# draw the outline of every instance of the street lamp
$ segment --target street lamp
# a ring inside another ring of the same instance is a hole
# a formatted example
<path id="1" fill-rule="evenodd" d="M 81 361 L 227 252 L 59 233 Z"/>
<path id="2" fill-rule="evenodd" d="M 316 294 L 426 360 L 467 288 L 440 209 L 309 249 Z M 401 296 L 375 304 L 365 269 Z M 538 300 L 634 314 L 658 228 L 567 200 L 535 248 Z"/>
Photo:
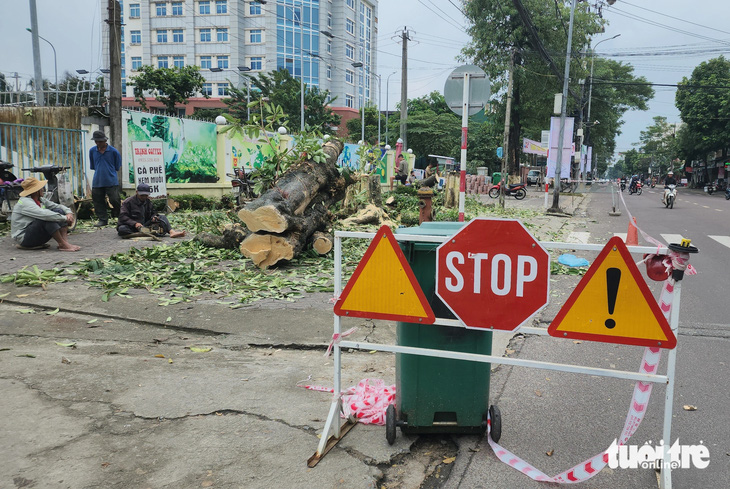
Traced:
<path id="1" fill-rule="evenodd" d="M 53 51 L 54 55 L 54 68 L 55 74 L 56 96 L 56 105 L 59 105 L 59 89 L 58 85 L 57 62 L 57 57 L 55 48 L 52 43 L 43 37 L 38 34 L 38 37 L 48 43 L 51 47 Z M 31 33 L 33 32 L 31 28 L 26 28 L 27 31 Z"/>
<path id="2" fill-rule="evenodd" d="M 388 144 L 388 128 L 389 108 L 389 80 L 391 76 L 397 73 L 397 71 L 393 71 L 386 79 L 386 147 Z"/>
<path id="3" fill-rule="evenodd" d="M 591 105 L 592 90 L 593 78 L 594 60 L 595 56 L 595 50 L 597 46 L 606 41 L 614 39 L 620 36 L 620 33 L 612 37 L 599 41 L 591 50 L 591 62 L 590 79 L 589 92 L 587 114 L 586 123 L 590 123 Z"/>
<path id="4" fill-rule="evenodd" d="M 247 123 L 249 123 L 250 119 L 250 76 L 246 75 L 245 77 L 247 81 Z M 251 71 L 251 68 L 246 66 L 238 66 L 239 73 L 240 72 L 246 72 Z M 238 74 L 242 76 L 240 73 Z"/>

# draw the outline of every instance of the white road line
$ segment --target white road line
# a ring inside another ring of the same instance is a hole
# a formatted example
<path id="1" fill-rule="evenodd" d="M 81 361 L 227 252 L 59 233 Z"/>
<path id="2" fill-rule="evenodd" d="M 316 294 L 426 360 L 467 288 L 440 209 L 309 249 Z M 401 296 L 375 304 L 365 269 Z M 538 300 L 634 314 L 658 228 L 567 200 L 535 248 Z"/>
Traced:
<path id="1" fill-rule="evenodd" d="M 715 210 L 721 212 L 722 212 L 722 209 L 716 209 L 718 208 L 714 209 Z"/>
<path id="2" fill-rule="evenodd" d="M 667 244 L 676 243 L 678 244 L 682 242 L 683 236 L 679 234 L 661 234 L 662 238 L 664 239 Z"/>
<path id="3" fill-rule="evenodd" d="M 709 209 L 711 207 L 704 205 L 703 204 L 703 208 L 705 208 Z"/>
<path id="4" fill-rule="evenodd" d="M 719 236 L 709 235 L 710 238 L 730 248 L 730 236 Z"/>
<path id="5" fill-rule="evenodd" d="M 589 240 L 590 234 L 589 232 L 570 232 L 566 240 L 567 243 L 573 243 L 588 244 Z"/>

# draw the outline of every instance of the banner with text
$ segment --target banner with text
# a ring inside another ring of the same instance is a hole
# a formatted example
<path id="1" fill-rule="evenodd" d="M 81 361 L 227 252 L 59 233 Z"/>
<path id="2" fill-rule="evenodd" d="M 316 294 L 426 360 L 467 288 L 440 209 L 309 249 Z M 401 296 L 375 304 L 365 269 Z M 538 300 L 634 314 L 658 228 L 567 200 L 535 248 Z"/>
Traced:
<path id="1" fill-rule="evenodd" d="M 151 189 L 150 198 L 163 197 L 167 195 L 166 189 L 165 164 L 163 154 L 163 142 L 159 141 L 132 141 L 133 167 L 136 185 L 143 183 L 150 185 Z"/>
<path id="2" fill-rule="evenodd" d="M 546 156 L 548 152 L 546 147 L 541 146 L 541 143 L 536 141 L 525 138 L 523 138 L 523 153 L 530 154 L 535 154 L 539 155 Z"/>
<path id="3" fill-rule="evenodd" d="M 560 178 L 570 178 L 571 162 L 571 157 L 574 150 L 573 138 L 574 122 L 574 118 L 566 116 L 565 121 L 564 135 L 562 143 L 562 153 Z M 557 160 L 558 148 L 558 143 L 560 128 L 560 117 L 552 117 L 550 128 L 550 143 L 547 161 L 547 178 L 554 178 Z"/>

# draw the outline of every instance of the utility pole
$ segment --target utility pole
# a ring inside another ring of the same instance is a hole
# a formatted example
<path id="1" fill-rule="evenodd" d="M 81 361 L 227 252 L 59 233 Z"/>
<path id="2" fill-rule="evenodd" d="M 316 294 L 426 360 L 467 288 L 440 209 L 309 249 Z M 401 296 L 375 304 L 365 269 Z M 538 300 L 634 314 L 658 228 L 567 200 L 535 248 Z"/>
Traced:
<path id="1" fill-rule="evenodd" d="M 560 212 L 559 204 L 560 188 L 561 162 L 563 155 L 563 145 L 569 83 L 570 66 L 572 49 L 572 36 L 573 32 L 574 16 L 577 0 L 572 0 L 570 15 L 567 43 L 566 57 L 564 73 L 560 123 L 557 152 L 557 159 L 555 167 L 555 186 L 553 192 L 553 202 L 552 206 L 549 210 L 555 212 Z"/>
<path id="2" fill-rule="evenodd" d="M 504 209 L 505 203 L 505 190 L 508 184 L 508 178 L 507 174 L 508 170 L 509 141 L 511 118 L 511 111 L 513 88 L 514 68 L 515 54 L 513 49 L 511 54 L 507 96 L 505 118 L 503 145 L 503 153 L 501 171 L 502 183 L 500 189 L 499 205 Z"/>
<path id="3" fill-rule="evenodd" d="M 43 81 L 40 54 L 40 46 L 38 32 L 37 10 L 36 5 L 36 0 L 29 0 L 32 35 L 32 44 L 34 68 L 34 90 L 36 94 L 36 105 L 44 106 L 45 102 L 43 88 Z"/>
<path id="4" fill-rule="evenodd" d="M 110 63 L 109 67 L 110 71 L 109 110 L 109 116 L 110 132 L 109 137 L 111 145 L 117 148 L 121 148 L 122 141 L 121 78 L 121 8 L 118 0 L 108 0 L 108 8 L 109 16 L 107 21 L 109 32 L 109 57 Z M 122 184 L 122 171 L 118 174 L 120 189 Z"/>
<path id="5" fill-rule="evenodd" d="M 405 26 L 401 33 L 402 45 L 402 66 L 401 89 L 400 129 L 400 137 L 403 142 L 403 148 L 405 151 L 408 147 L 407 142 L 407 126 L 406 122 L 407 116 L 407 54 L 407 43 L 410 38 L 410 33 Z"/>

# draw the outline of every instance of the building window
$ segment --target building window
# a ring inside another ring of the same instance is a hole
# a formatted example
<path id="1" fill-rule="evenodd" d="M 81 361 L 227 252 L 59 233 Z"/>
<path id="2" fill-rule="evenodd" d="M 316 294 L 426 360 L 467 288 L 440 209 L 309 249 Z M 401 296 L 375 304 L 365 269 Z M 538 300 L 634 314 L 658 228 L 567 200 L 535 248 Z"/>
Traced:
<path id="1" fill-rule="evenodd" d="M 254 30 L 250 30 L 249 33 L 249 43 L 254 44 L 262 43 L 262 31 L 261 29 L 258 29 Z"/>
<path id="2" fill-rule="evenodd" d="M 137 30 L 132 30 L 134 31 L 130 31 L 130 44 L 141 44 L 141 31 Z"/>
<path id="3" fill-rule="evenodd" d="M 174 67 L 178 68 L 182 68 L 185 66 L 184 61 L 184 56 L 174 56 L 173 59 L 173 63 Z"/>
<path id="4" fill-rule="evenodd" d="M 183 14 L 183 3 L 181 2 L 172 2 L 172 15 L 175 16 L 182 16 Z"/>
<path id="5" fill-rule="evenodd" d="M 140 57 L 131 57 L 132 67 L 132 71 L 136 71 L 140 69 L 142 65 L 142 58 Z"/>
<path id="6" fill-rule="evenodd" d="M 354 50 L 354 46 L 351 45 L 346 43 L 345 46 L 345 54 L 347 58 L 354 60 L 355 55 Z"/>
<path id="7" fill-rule="evenodd" d="M 166 16 L 166 3 L 157 3 L 155 4 L 156 8 L 156 16 Z"/>
<path id="8" fill-rule="evenodd" d="M 332 41 L 328 39 L 326 47 L 326 52 L 329 54 L 333 53 L 332 52 Z"/>
<path id="9" fill-rule="evenodd" d="M 167 34 L 167 30 L 158 30 L 157 33 L 157 42 L 160 43 L 167 43 L 168 41 Z"/>
<path id="10" fill-rule="evenodd" d="M 140 16 L 140 4 L 130 4 L 130 15 L 129 13 L 130 18 L 139 18 Z"/>
<path id="11" fill-rule="evenodd" d="M 217 84 L 217 92 L 218 96 L 227 96 L 228 94 L 228 84 Z"/>
<path id="12" fill-rule="evenodd" d="M 173 42 L 176 43 L 183 43 L 184 41 L 183 29 L 174 29 L 172 32 L 173 38 Z"/>
<path id="13" fill-rule="evenodd" d="M 211 42 L 211 29 L 207 28 L 205 29 L 200 29 L 200 42 Z"/>
<path id="14" fill-rule="evenodd" d="M 205 95 L 211 96 L 213 93 L 213 84 L 211 83 L 204 83 L 202 87 L 202 94 Z"/>
<path id="15" fill-rule="evenodd" d="M 251 57 L 250 60 L 250 66 L 251 70 L 255 70 L 260 71 L 263 69 L 263 57 Z"/>
<path id="16" fill-rule="evenodd" d="M 199 2 L 199 14 L 204 15 L 208 15 L 211 13 L 210 6 L 210 1 L 206 0 L 204 0 Z"/>
<path id="17" fill-rule="evenodd" d="M 217 66 L 218 68 L 227 69 L 229 68 L 229 57 L 227 56 L 218 56 L 217 59 Z"/>
<path id="18" fill-rule="evenodd" d="M 249 7 L 249 15 L 261 15 L 262 13 L 261 3 L 257 2 L 251 2 L 250 6 Z"/>
<path id="19" fill-rule="evenodd" d="M 354 10 L 355 8 L 355 0 L 347 0 L 347 2 L 346 3 L 348 7 Z"/>
<path id="20" fill-rule="evenodd" d="M 210 69 L 212 66 L 212 56 L 201 56 L 200 61 L 200 65 L 202 69 Z"/>
<path id="21" fill-rule="evenodd" d="M 331 65 L 327 65 L 326 71 L 326 75 L 327 79 L 331 80 L 332 74 L 332 67 Z"/>
<path id="22" fill-rule="evenodd" d="M 227 42 L 228 40 L 228 29 L 226 28 L 219 28 L 216 30 L 217 34 L 217 41 L 220 42 Z"/>
<path id="23" fill-rule="evenodd" d="M 345 78 L 346 82 L 350 84 L 354 84 L 354 72 L 351 70 L 347 69 L 345 73 Z"/>
<path id="24" fill-rule="evenodd" d="M 328 29 L 331 29 L 332 27 L 332 15 L 333 14 L 329 13 L 327 15 L 327 25 Z"/>
<path id="25" fill-rule="evenodd" d="M 348 18 L 346 20 L 346 31 L 350 34 L 354 35 L 355 31 L 355 25 L 353 20 Z"/>
<path id="26" fill-rule="evenodd" d="M 227 0 L 216 0 L 215 5 L 216 3 L 216 13 L 219 14 L 226 14 L 227 12 Z"/>
<path id="27" fill-rule="evenodd" d="M 169 67 L 168 62 L 168 57 L 166 56 L 158 56 L 158 60 L 157 67 L 160 68 L 167 68 Z"/>
<path id="28" fill-rule="evenodd" d="M 345 103 L 346 107 L 350 108 L 354 108 L 354 96 L 349 94 L 346 94 L 345 99 Z"/>

